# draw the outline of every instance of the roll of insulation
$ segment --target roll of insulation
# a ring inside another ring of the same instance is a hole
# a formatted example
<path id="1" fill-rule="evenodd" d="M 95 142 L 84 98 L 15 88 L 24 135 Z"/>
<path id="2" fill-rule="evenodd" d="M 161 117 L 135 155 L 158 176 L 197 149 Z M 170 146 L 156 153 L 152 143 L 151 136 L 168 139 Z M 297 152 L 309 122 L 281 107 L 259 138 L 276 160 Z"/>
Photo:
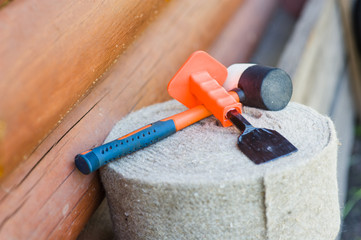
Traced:
<path id="1" fill-rule="evenodd" d="M 303 105 L 291 103 L 283 110 L 272 112 L 244 106 L 243 114 L 252 125 L 277 130 L 298 148 L 298 152 L 257 166 L 245 156 L 237 147 L 237 140 L 240 133 L 233 127 L 224 128 L 219 125 L 214 117 L 207 118 L 153 145 L 111 163 L 101 169 L 101 178 L 105 188 L 113 223 L 113 228 L 117 239 L 270 239 L 334 239 L 338 234 L 340 222 L 336 170 L 338 142 L 333 124 L 330 119 Z M 184 106 L 174 100 L 145 108 L 130 114 L 116 124 L 105 141 L 110 141 L 150 122 L 155 121 L 185 110 Z"/>

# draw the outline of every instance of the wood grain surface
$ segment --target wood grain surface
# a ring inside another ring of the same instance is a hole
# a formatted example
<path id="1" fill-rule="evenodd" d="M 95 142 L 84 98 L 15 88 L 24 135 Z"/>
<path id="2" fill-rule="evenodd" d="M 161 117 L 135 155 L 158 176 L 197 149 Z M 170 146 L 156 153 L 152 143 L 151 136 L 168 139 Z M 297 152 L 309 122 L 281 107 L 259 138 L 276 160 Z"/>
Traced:
<path id="1" fill-rule="evenodd" d="M 203 0 L 199 1 L 186 0 L 171 2 L 135 41 L 118 58 L 110 70 L 106 72 L 90 92 L 61 122 L 41 143 L 26 160 L 22 161 L 20 165 L 3 180 L 0 187 L 0 235 L 6 238 L 31 239 L 63 238 L 74 239 L 79 233 L 103 197 L 97 173 L 85 176 L 75 169 L 74 156 L 78 153 L 101 144 L 112 127 L 119 119 L 131 111 L 153 103 L 169 99 L 166 90 L 167 83 L 191 52 L 200 49 L 206 49 L 221 30 L 229 18 L 243 1 L 237 0 L 220 1 L 216 0 Z M 84 66 L 86 73 L 94 71 L 89 63 Z M 59 98 L 66 98 L 71 94 L 66 92 L 58 93 Z M 68 82 L 70 90 L 74 87 L 72 83 Z M 51 101 L 44 97 L 41 102 Z M 78 46 L 76 38 L 73 46 Z M 15 5 L 16 1 L 5 8 Z M 93 58 L 89 55 L 85 54 L 87 58 Z M 98 60 L 92 60 L 98 64 Z"/>
<path id="2" fill-rule="evenodd" d="M 35 148 L 51 131 L 73 106 L 97 80 L 100 76 L 126 48 L 168 2 L 163 0 L 151 1 L 115 1 L 89 0 L 83 1 L 29 0 L 23 1 L 17 0 L 0 9 L 0 141 L 0 181 L 10 173 L 20 162 L 28 157 Z"/>

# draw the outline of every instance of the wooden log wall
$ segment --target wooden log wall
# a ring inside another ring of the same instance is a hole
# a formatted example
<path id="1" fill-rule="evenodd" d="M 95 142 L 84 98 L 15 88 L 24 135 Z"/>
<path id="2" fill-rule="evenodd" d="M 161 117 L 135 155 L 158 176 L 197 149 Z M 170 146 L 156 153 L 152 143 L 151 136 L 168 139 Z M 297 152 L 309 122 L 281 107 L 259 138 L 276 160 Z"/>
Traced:
<path id="1" fill-rule="evenodd" d="M 164 0 L 150 1 L 118 1 L 114 0 L 106 1 L 84 1 L 29 0 L 10 2 L 0 10 L 0 142 L 0 182 L 22 161 L 28 158 L 37 145 L 49 134 L 72 107 L 97 80 L 99 76 L 103 73 L 145 27 L 168 3 Z"/>
<path id="2" fill-rule="evenodd" d="M 227 21 L 241 5 L 242 0 L 229 0 L 225 1 L 209 0 L 195 1 L 186 0 L 159 3 L 159 7 L 166 6 L 152 23 L 134 40 L 134 32 L 129 33 L 133 42 L 117 59 L 111 59 L 124 50 L 112 53 L 122 42 L 121 36 L 106 36 L 107 33 L 123 32 L 117 28 L 118 19 L 113 24 L 106 13 L 114 8 L 109 5 L 84 6 L 84 9 L 76 3 L 55 2 L 54 6 L 49 2 L 40 7 L 38 2 L 22 7 L 27 1 L 13 1 L 0 10 L 0 17 L 17 22 L 16 16 L 10 15 L 19 7 L 24 13 L 59 9 L 66 16 L 75 3 L 80 14 L 89 10 L 88 15 L 80 16 L 75 26 L 69 22 L 65 23 L 61 21 L 52 26 L 59 31 L 70 28 L 71 32 L 60 34 L 55 29 L 50 35 L 55 34 L 58 38 L 48 45 L 38 35 L 31 41 L 33 45 L 19 46 L 18 54 L 26 54 L 19 59 L 19 75 L 26 79 L 33 73 L 36 77 L 28 83 L 38 86 L 38 90 L 26 90 L 38 103 L 48 107 L 52 114 L 58 115 L 41 127 L 48 130 L 31 136 L 39 141 L 50 129 L 54 130 L 38 145 L 27 143 L 35 148 L 28 157 L 19 164 L 13 171 L 6 170 L 0 188 L 0 237 L 20 239 L 44 239 L 75 238 L 103 198 L 102 190 L 97 173 L 85 176 L 76 170 L 74 164 L 74 156 L 81 151 L 101 144 L 115 122 L 129 112 L 140 107 L 168 99 L 166 88 L 167 82 L 192 51 L 200 49 L 206 49 L 219 33 Z M 60 114 L 64 114 L 92 83 L 113 62 L 112 68 L 104 74 L 90 93 L 80 101 L 74 109 L 67 114 L 55 129 L 53 129 L 54 120 L 59 121 Z M 48 65 L 46 57 L 40 54 L 44 50 L 56 59 L 67 62 L 57 69 L 52 65 L 41 74 L 41 65 Z M 51 95 L 44 90 L 39 90 L 43 84 L 53 90 L 55 99 L 63 99 L 66 103 L 55 107 L 47 97 Z M 67 51 L 51 48 L 52 43 L 61 45 L 72 42 L 71 47 Z M 92 30 L 92 24 L 98 17 L 111 25 L 104 27 L 97 25 Z M 32 60 L 27 58 L 33 48 L 39 49 L 39 59 Z M 9 70 L 6 79 L 12 79 L 17 75 L 17 71 Z M 4 69 L 13 67 L 1 58 L 0 66 Z M 25 85 L 14 83 L 14 88 L 10 92 L 19 93 L 15 88 L 24 89 Z M 67 74 L 69 63 L 75 63 L 73 74 Z M 56 82 L 54 89 L 48 78 L 59 78 L 61 82 Z M 127 7 L 117 5 L 128 1 L 112 3 L 120 11 Z M 46 38 L 48 29 L 36 24 L 43 31 L 41 36 Z M 65 21 L 69 18 L 54 14 L 49 14 Z M 103 43 L 95 42 L 87 35 L 87 31 L 91 32 L 91 36 Z M 78 27 L 84 30 L 70 38 Z M 23 34 L 37 31 L 33 28 L 17 34 Z M 10 131 L 9 120 L 5 120 L 6 131 Z M 102 56 L 106 53 L 110 56 L 96 59 L 97 53 Z M 78 49 L 84 47 L 80 43 L 86 44 L 84 52 L 80 53 Z M 18 118 L 12 113 L 6 113 L 9 118 Z M 1 31 L 5 31 L 8 25 L 1 24 Z M 11 83 L 4 80 L 1 89 Z M 5 48 L 0 53 L 12 55 Z M 19 102 L 28 102 L 25 98 L 19 97 Z M 31 124 L 27 127 L 32 131 L 36 125 Z M 23 74 L 21 65 L 29 73 Z M 114 13 L 113 18 L 123 19 Z M 76 87 L 74 82 L 81 84 L 81 88 Z M 150 6 L 151 11 L 154 15 L 156 10 Z M 93 32 L 97 30 L 103 33 L 98 35 Z M 10 39 L 8 37 L 1 35 L 1 39 Z M 139 0 L 138 8 L 144 2 Z M 98 43 L 105 48 L 98 49 Z M 7 93 L 3 93 L 8 97 L 13 97 Z M 15 52 L 17 47 L 11 47 Z M 6 134 L 3 139 L 8 139 Z"/>

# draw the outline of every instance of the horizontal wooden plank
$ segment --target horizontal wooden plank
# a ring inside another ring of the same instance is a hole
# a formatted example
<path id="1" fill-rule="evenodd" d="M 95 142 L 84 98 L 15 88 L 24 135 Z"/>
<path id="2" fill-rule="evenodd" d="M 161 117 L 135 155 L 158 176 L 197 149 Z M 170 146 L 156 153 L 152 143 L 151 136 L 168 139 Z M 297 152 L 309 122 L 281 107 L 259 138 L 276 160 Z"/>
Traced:
<path id="1" fill-rule="evenodd" d="M 105 137 L 116 121 L 132 110 L 157 102 L 169 99 L 166 89 L 166 84 L 192 51 L 199 49 L 205 49 L 209 46 L 242 1 L 238 0 L 205 0 L 197 1 L 188 0 L 184 1 L 171 1 L 159 16 L 127 50 L 119 57 L 114 65 L 103 77 L 87 96 L 63 120 L 59 125 L 37 148 L 26 161 L 22 162 L 1 184 L 0 191 L 0 235 L 9 238 L 31 239 L 60 238 L 65 234 L 67 238 L 71 239 L 76 237 L 80 228 L 87 222 L 89 215 L 95 210 L 94 199 L 101 197 L 101 192 L 97 187 L 93 187 L 97 177 L 96 173 L 86 176 L 75 169 L 74 162 L 74 156 L 78 153 L 102 143 Z"/>
<path id="2" fill-rule="evenodd" d="M 73 238 L 78 235 L 83 228 L 84 224 L 84 219 L 88 219 L 92 216 L 92 211 L 88 211 L 96 208 L 100 204 L 104 197 L 103 188 L 98 178 L 93 178 L 88 186 L 87 190 L 79 200 L 76 204 L 76 208 L 72 208 L 68 207 L 70 205 L 65 205 L 65 207 L 61 209 L 61 213 L 58 214 L 70 213 L 58 223 L 56 228 L 52 232 L 47 239 L 69 239 Z M 41 236 L 40 228 L 38 228 L 38 233 L 37 231 L 36 236 Z M 89 202 L 89 198 L 93 199 Z M 44 227 L 48 227 L 45 224 Z"/>
<path id="3" fill-rule="evenodd" d="M 39 143 L 56 125 L 72 107 L 97 80 L 100 76 L 126 48 L 168 2 L 163 0 L 151 1 L 118 1 L 114 0 L 108 1 L 84 1 L 29 0 L 12 2 L 0 10 L 0 157 L 0 181 L 14 169 L 18 163 L 27 158 Z"/>

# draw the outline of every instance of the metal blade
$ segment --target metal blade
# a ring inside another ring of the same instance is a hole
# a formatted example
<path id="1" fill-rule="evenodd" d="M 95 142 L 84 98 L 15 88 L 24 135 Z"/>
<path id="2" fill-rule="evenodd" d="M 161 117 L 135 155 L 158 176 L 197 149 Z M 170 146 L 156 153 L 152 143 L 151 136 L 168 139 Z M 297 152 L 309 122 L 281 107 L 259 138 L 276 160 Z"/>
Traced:
<path id="1" fill-rule="evenodd" d="M 277 131 L 263 128 L 256 128 L 251 125 L 242 115 L 235 110 L 232 110 L 227 113 L 227 116 L 237 128 L 241 131 L 241 135 L 238 139 L 238 146 L 243 153 L 251 160 L 255 163 L 259 164 L 285 156 L 297 151 L 297 148 L 284 137 L 280 134 Z"/>
<path id="2" fill-rule="evenodd" d="M 240 135 L 238 139 L 238 146 L 243 153 L 251 160 L 255 163 L 259 164 L 285 156 L 297 151 L 297 148 L 292 144 L 285 138 L 275 130 L 266 129 L 262 128 L 255 128 L 247 133 Z"/>

